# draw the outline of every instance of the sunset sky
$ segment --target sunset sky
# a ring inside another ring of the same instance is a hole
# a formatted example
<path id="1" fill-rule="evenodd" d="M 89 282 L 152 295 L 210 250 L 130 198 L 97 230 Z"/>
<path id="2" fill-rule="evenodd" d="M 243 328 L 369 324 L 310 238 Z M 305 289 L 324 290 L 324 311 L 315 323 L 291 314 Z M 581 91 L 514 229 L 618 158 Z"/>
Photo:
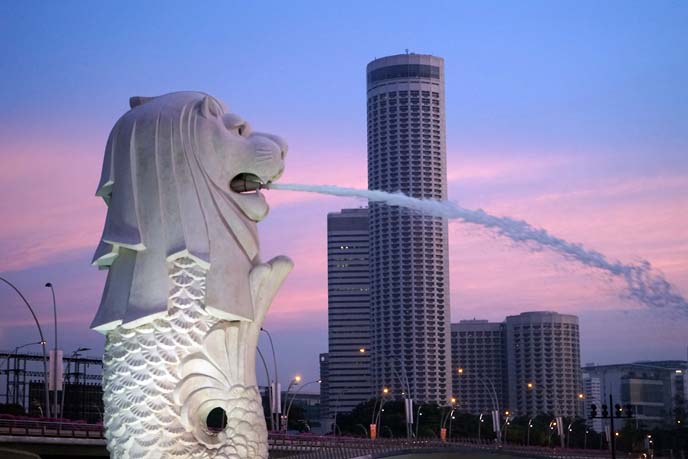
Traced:
<path id="1" fill-rule="evenodd" d="M 52 307 L 46 281 L 54 283 L 58 301 L 61 347 L 68 353 L 80 346 L 92 347 L 92 356 L 101 353 L 104 337 L 87 329 L 99 303 L 105 275 L 89 265 L 105 217 L 105 204 L 94 196 L 107 135 L 134 95 L 152 96 L 180 90 L 198 90 L 215 95 L 259 130 L 283 135 L 290 145 L 284 182 L 366 187 L 365 65 L 374 58 L 406 51 L 445 57 L 449 197 L 463 206 L 522 219 L 626 263 L 646 258 L 685 296 L 688 291 L 688 2 L 662 1 L 298 2 L 152 2 L 5 1 L 0 4 L 0 274 L 18 285 L 34 305 L 52 346 Z M 450 222 L 451 320 L 474 318 L 497 320 L 527 310 L 551 310 L 580 316 L 582 362 L 610 363 L 646 359 L 685 359 L 688 343 L 688 312 L 654 310 L 623 299 L 623 284 L 552 253 L 521 247 L 472 225 Z M 264 258 L 288 254 L 297 264 L 273 305 L 265 325 L 275 337 L 282 375 L 301 373 L 307 381 L 318 377 L 318 353 L 327 351 L 326 213 L 365 202 L 274 190 L 266 192 L 272 211 L 260 227 Z M 29 314 L 9 287 L 0 285 L 0 350 L 38 340 Z"/>

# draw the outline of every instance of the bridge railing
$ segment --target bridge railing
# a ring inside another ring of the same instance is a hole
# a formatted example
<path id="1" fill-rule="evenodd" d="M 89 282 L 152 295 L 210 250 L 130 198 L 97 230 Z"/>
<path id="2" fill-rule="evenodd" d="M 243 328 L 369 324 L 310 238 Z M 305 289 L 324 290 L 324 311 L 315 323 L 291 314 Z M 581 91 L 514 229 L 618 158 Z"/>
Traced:
<path id="1" fill-rule="evenodd" d="M 36 419 L 18 419 L 14 420 L 0 419 L 0 434 L 6 435 L 23 436 L 60 437 L 91 438 L 96 439 L 100 439 L 104 438 L 104 430 L 102 425 L 72 422 L 47 421 Z"/>
<path id="2" fill-rule="evenodd" d="M 505 445 L 499 448 L 492 442 L 478 442 L 473 439 L 457 440 L 442 442 L 435 439 L 418 440 L 394 439 L 378 439 L 374 440 L 349 437 L 327 437 L 284 435 L 270 435 L 270 450 L 279 450 L 284 453 L 294 452 L 288 459 L 348 459 L 363 456 L 374 456 L 387 453 L 417 450 L 434 451 L 445 451 L 490 450 L 494 451 L 498 449 L 516 456 L 533 458 L 576 459 L 598 459 L 606 455 L 605 451 L 567 449 L 557 449 L 542 447 L 532 447 Z"/>

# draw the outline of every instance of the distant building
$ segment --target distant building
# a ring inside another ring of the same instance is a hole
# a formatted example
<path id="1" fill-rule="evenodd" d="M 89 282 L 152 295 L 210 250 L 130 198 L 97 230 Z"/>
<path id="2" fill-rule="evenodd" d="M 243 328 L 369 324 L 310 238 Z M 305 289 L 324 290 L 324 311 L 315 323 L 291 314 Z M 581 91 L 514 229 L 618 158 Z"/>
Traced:
<path id="1" fill-rule="evenodd" d="M 350 412 L 356 405 L 369 399 L 372 395 L 369 360 L 371 343 L 370 330 L 368 209 L 364 208 L 357 209 L 344 209 L 340 212 L 328 214 L 327 235 L 328 249 L 328 353 L 321 355 L 321 405 L 323 419 L 334 418 L 335 413 Z"/>
<path id="2" fill-rule="evenodd" d="M 600 378 L 584 371 L 586 370 L 584 368 L 582 375 L 582 383 L 584 398 L 583 404 L 584 408 L 582 414 L 580 415 L 586 419 L 586 425 L 593 428 L 597 432 L 602 432 L 604 427 L 602 419 L 597 418 L 593 419 L 589 417 L 591 411 L 591 407 L 593 404 L 597 406 L 598 414 L 601 414 L 601 406 L 603 402 L 602 387 Z"/>
<path id="3" fill-rule="evenodd" d="M 579 332 L 578 317 L 571 315 L 566 315 L 553 312 L 526 312 L 519 315 L 506 317 L 506 340 L 509 395 L 509 409 L 517 415 L 535 415 L 541 413 L 548 413 L 565 416 L 576 416 L 582 413 L 581 382 Z"/>
<path id="4" fill-rule="evenodd" d="M 504 323 L 492 323 L 485 320 L 463 320 L 451 325 L 452 375 L 452 393 L 458 400 L 460 410 L 472 413 L 487 413 L 494 409 L 507 408 L 505 327 Z"/>
<path id="5" fill-rule="evenodd" d="M 582 370 L 585 378 L 594 378 L 600 380 L 601 398 L 597 411 L 600 412 L 602 404 L 608 404 L 609 395 L 613 396 L 614 404 L 630 405 L 639 426 L 643 428 L 650 428 L 676 425 L 677 421 L 686 422 L 686 416 L 688 392 L 688 361 L 653 361 L 608 365 L 587 365 Z"/>
<path id="6" fill-rule="evenodd" d="M 370 203 L 370 257 L 372 334 L 373 338 L 373 385 L 377 391 L 387 385 L 396 396 L 406 389 L 400 380 L 407 379 L 412 397 L 418 401 L 446 403 L 451 388 L 450 367 L 448 228 L 446 219 L 424 215 L 404 208 L 377 203 Z M 368 189 L 403 193 L 418 198 L 447 199 L 446 166 L 444 60 L 436 56 L 408 53 L 375 59 L 367 65 Z"/>

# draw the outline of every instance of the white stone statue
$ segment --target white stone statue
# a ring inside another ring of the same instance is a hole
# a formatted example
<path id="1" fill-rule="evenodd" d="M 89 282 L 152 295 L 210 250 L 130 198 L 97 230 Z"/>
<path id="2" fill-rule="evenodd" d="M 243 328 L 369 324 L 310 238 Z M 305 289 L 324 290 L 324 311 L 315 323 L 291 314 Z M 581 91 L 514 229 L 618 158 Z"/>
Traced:
<path id="1" fill-rule="evenodd" d="M 261 264 L 256 224 L 268 214 L 268 206 L 257 188 L 278 178 L 283 170 L 287 144 L 276 136 L 252 132 L 248 124 L 213 97 L 197 92 L 180 92 L 151 98 L 135 97 L 130 100 L 131 109 L 115 124 L 107 143 L 98 194 L 108 205 L 106 222 L 93 264 L 109 270 L 101 304 L 91 327 L 107 335 L 104 357 L 104 420 L 108 448 L 112 458 L 267 458 L 267 433 L 255 375 L 255 352 L 262 323 L 273 297 L 294 264 L 284 256 Z"/>

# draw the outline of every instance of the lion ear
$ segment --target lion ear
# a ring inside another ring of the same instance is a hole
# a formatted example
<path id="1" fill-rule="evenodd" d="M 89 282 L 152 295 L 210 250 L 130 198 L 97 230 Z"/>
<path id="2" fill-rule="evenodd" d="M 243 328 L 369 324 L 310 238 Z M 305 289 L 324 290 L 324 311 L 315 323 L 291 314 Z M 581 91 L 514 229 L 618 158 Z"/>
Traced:
<path id="1" fill-rule="evenodd" d="M 215 117 L 219 116 L 221 113 L 221 108 L 217 102 L 213 97 L 205 95 L 201 103 L 201 111 L 202 115 L 206 118 Z"/>
<path id="2" fill-rule="evenodd" d="M 154 97 L 135 96 L 134 97 L 130 97 L 129 102 L 130 108 L 132 109 L 149 101 Z"/>

